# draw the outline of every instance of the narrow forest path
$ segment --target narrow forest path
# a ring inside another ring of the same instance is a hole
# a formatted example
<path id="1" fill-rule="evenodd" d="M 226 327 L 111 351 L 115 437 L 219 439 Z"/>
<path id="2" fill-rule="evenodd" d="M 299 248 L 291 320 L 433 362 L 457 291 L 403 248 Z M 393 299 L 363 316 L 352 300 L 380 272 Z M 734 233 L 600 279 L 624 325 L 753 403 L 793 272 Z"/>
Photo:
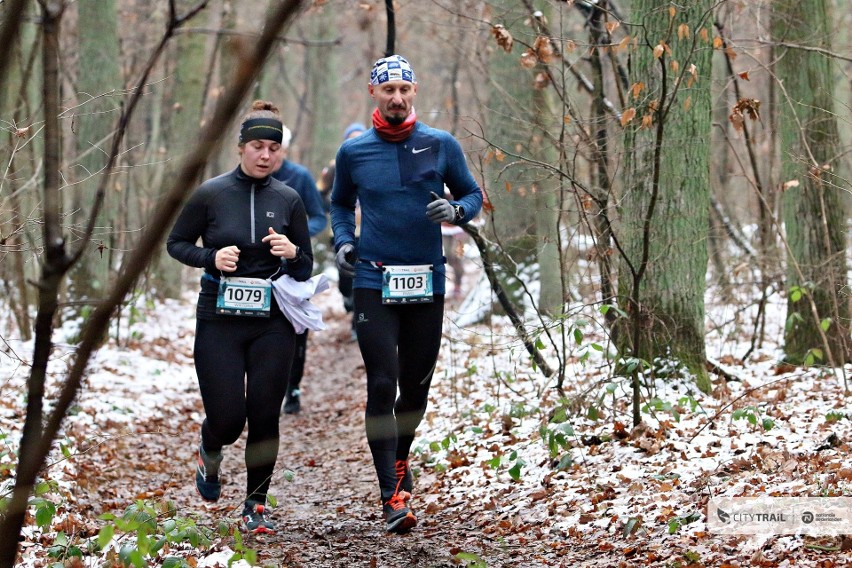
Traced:
<path id="1" fill-rule="evenodd" d="M 465 565 L 453 557 L 460 552 L 472 552 L 488 558 L 488 566 L 545 566 L 554 564 L 532 560 L 534 552 L 543 553 L 542 546 L 506 546 L 481 530 L 487 523 L 487 504 L 447 497 L 445 482 L 426 472 L 416 482 L 412 505 L 421 521 L 414 531 L 404 536 L 385 534 L 375 476 L 363 429 L 363 416 L 366 398 L 365 374 L 357 343 L 351 341 L 348 316 L 337 306 L 325 310 L 326 329 L 309 337 L 306 370 L 302 385 L 303 410 L 299 415 L 282 415 L 280 453 L 270 491 L 277 501 L 272 517 L 278 528 L 276 535 L 246 536 L 244 546 L 257 552 L 259 565 L 289 567 L 444 567 Z M 89 459 L 79 460 L 75 509 L 91 518 L 106 512 L 121 514 L 131 498 L 174 502 L 181 517 L 197 516 L 199 524 L 215 528 L 220 520 L 237 521 L 243 501 L 245 481 L 243 458 L 245 432 L 238 443 L 226 448 L 222 471 L 224 485 L 222 498 L 215 505 L 202 502 L 194 487 L 194 456 L 203 412 L 196 385 L 191 385 L 163 404 L 156 418 L 137 423 L 122 435 L 108 435 L 85 451 Z M 189 324 L 178 333 L 181 340 L 162 346 L 185 364 L 191 360 L 192 333 Z M 233 537 L 224 537 L 196 558 L 206 567 L 205 557 L 235 546 Z"/>

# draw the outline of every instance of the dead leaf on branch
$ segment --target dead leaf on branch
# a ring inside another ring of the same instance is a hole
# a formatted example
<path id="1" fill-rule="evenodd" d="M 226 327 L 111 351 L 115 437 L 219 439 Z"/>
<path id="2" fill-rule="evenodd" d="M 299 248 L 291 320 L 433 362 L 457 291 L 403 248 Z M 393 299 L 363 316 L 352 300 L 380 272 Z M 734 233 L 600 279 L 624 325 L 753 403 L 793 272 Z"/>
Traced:
<path id="1" fill-rule="evenodd" d="M 642 81 L 634 83 L 631 87 L 631 94 L 634 99 L 638 99 L 641 93 L 645 89 L 645 85 Z"/>
<path id="2" fill-rule="evenodd" d="M 495 24 L 492 28 L 492 32 L 499 46 L 502 47 L 505 52 L 511 52 L 514 40 L 510 32 L 501 24 Z"/>
<path id="3" fill-rule="evenodd" d="M 653 50 L 653 58 L 658 59 L 664 55 L 672 56 L 672 51 L 669 45 L 664 41 L 660 41 L 660 43 L 655 46 Z"/>
<path id="4" fill-rule="evenodd" d="M 537 58 L 535 54 L 531 49 L 527 49 L 520 57 L 520 64 L 523 68 L 527 69 L 531 69 L 535 66 L 537 62 Z"/>
<path id="5" fill-rule="evenodd" d="M 799 181 L 794 179 L 783 183 L 781 186 L 781 191 L 783 192 L 791 188 L 799 187 L 800 183 Z"/>
<path id="6" fill-rule="evenodd" d="M 729 120 L 736 130 L 742 130 L 746 116 L 753 121 L 759 120 L 760 117 L 759 112 L 760 102 L 758 99 L 744 98 L 737 101 L 732 110 L 729 116 Z"/>
<path id="7" fill-rule="evenodd" d="M 539 60 L 544 63 L 548 63 L 552 61 L 554 57 L 554 52 L 553 45 L 549 38 L 544 36 L 538 36 L 534 42 L 533 49 Z"/>

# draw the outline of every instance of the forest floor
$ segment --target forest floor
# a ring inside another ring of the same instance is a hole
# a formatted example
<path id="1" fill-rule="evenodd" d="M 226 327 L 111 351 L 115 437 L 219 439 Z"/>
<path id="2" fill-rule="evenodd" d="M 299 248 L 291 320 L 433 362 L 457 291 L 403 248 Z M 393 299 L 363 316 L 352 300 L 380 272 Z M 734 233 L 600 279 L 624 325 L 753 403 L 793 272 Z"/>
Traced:
<path id="1" fill-rule="evenodd" d="M 852 547 L 844 536 L 717 534 L 708 527 L 709 496 L 840 496 L 852 494 L 852 419 L 838 374 L 778 366 L 764 351 L 746 362 L 721 356 L 728 377 L 714 376 L 715 392 L 704 396 L 676 378 L 651 387 L 640 427 L 629 428 L 629 399 L 605 365 L 573 366 L 565 397 L 539 376 L 506 331 L 498 338 L 483 327 L 461 342 L 454 306 L 448 311 L 447 339 L 411 462 L 417 476 L 412 504 L 420 523 L 409 535 L 388 535 L 384 530 L 375 476 L 364 434 L 365 372 L 356 343 L 350 340 L 349 321 L 334 290 L 321 302 L 329 329 L 311 335 L 303 384 L 303 412 L 282 416 L 280 454 L 271 487 L 275 535 L 217 535 L 208 546 L 170 545 L 147 565 L 163 565 L 167 556 L 181 557 L 192 567 L 226 566 L 235 552 L 254 551 L 258 565 L 281 567 L 600 567 L 852 566 Z M 59 531 L 72 543 L 94 538 L 107 522 L 98 518 L 105 513 L 120 516 L 133 501 L 174 503 L 177 515 L 209 528 L 237 526 L 244 493 L 243 439 L 225 450 L 223 498 L 215 504 L 203 503 L 194 488 L 194 459 L 203 413 L 192 366 L 193 308 L 190 300 L 146 310 L 118 347 L 113 340 L 97 355 L 79 400 L 66 422 L 63 444 L 72 449 L 68 457 L 57 456 L 44 475 L 57 483 L 57 513 L 49 527 L 37 529 L 31 516 L 21 544 L 21 567 L 51 566 L 56 560 Z M 0 388 L 0 466 L 8 463 L 24 403 L 22 366 Z M 68 566 L 105 566 L 116 557 L 101 551 Z M 110 547 L 134 546 L 134 535 L 117 534 Z M 0 468 L 0 482 L 10 480 L 8 468 Z"/>

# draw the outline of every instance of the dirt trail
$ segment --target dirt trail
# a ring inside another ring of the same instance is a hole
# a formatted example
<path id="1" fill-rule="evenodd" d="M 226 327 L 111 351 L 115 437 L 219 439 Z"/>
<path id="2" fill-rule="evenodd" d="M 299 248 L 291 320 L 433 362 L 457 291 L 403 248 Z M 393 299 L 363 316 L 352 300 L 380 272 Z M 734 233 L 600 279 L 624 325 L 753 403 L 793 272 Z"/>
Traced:
<path id="1" fill-rule="evenodd" d="M 272 517 L 278 527 L 278 534 L 246 537 L 246 546 L 258 552 L 259 565 L 297 567 L 386 567 L 409 566 L 439 567 L 460 565 L 452 557 L 460 551 L 481 553 L 490 549 L 488 566 L 539 566 L 519 560 L 502 563 L 506 556 L 479 528 L 482 522 L 468 504 L 447 502 L 441 496 L 441 482 L 428 474 L 417 480 L 412 505 L 421 522 L 408 536 L 388 535 L 384 531 L 375 476 L 363 429 L 363 417 L 366 396 L 364 367 L 356 344 L 350 340 L 349 319 L 338 309 L 324 317 L 329 328 L 309 337 L 306 370 L 302 385 L 303 410 L 300 414 L 281 416 L 281 448 L 270 492 L 277 500 Z M 193 462 L 202 412 L 197 388 L 188 388 L 181 399 L 164 403 L 159 419 L 135 426 L 133 433 L 113 437 L 89 450 L 91 459 L 79 461 L 77 502 L 71 505 L 91 519 L 104 512 L 121 513 L 132 498 L 174 501 L 182 517 L 197 514 L 201 523 L 214 528 L 223 517 L 235 521 L 241 509 L 245 483 L 243 456 L 245 433 L 238 443 L 226 448 L 222 471 L 224 485 L 222 499 L 213 505 L 201 501 L 194 488 Z M 222 540 L 218 548 L 235 545 L 230 537 Z M 287 481 L 285 471 L 293 471 L 293 481 Z"/>

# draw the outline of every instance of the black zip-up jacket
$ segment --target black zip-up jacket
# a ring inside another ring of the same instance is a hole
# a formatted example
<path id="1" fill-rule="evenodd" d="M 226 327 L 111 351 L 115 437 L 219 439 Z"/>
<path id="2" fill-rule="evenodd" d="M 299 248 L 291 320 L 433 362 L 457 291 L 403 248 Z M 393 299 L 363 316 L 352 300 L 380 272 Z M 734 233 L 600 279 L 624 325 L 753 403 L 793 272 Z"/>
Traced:
<path id="1" fill-rule="evenodd" d="M 204 269 L 198 303 L 197 316 L 205 318 L 216 317 L 215 308 L 218 285 L 220 276 L 263 278 L 277 277 L 284 273 L 300 281 L 309 280 L 313 267 L 313 257 L 305 209 L 297 191 L 270 176 L 260 179 L 247 176 L 238 165 L 235 170 L 206 181 L 193 192 L 179 216 L 167 240 L 167 250 L 172 257 L 187 265 Z M 288 260 L 273 255 L 269 244 L 261 241 L 268 233 L 269 227 L 286 236 L 302 251 L 296 259 Z M 240 251 L 235 273 L 223 273 L 215 268 L 215 256 L 219 248 L 236 245 Z M 201 247 L 196 243 L 200 237 Z"/>

